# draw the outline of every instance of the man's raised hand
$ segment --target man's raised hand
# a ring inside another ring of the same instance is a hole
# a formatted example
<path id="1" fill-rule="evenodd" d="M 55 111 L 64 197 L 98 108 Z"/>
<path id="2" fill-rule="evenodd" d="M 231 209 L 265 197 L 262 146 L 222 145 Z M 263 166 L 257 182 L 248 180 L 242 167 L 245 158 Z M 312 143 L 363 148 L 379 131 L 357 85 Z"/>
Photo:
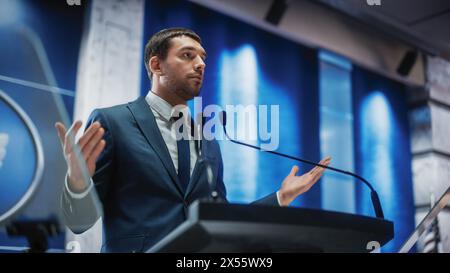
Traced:
<path id="1" fill-rule="evenodd" d="M 73 141 L 78 131 L 82 125 L 82 121 L 77 121 L 67 130 L 66 128 L 62 123 L 58 122 L 55 124 L 62 147 L 64 155 L 68 168 L 68 179 L 70 189 L 75 192 L 83 192 L 87 186 L 87 181 L 84 181 L 84 177 L 73 146 Z M 81 155 L 81 160 L 84 160 L 90 177 L 95 173 L 96 161 L 98 157 L 104 149 L 106 142 L 102 138 L 104 134 L 104 130 L 101 126 L 99 122 L 93 122 L 78 141 L 76 145 L 78 145 Z"/>
<path id="2" fill-rule="evenodd" d="M 282 185 L 279 191 L 280 205 L 284 206 L 288 206 L 296 197 L 303 193 L 308 191 L 320 178 L 325 170 L 325 168 L 318 166 L 315 167 L 308 172 L 300 176 L 296 176 L 298 170 L 298 166 L 293 166 L 288 176 L 283 180 Z M 320 165 L 328 166 L 331 160 L 331 157 L 326 157 L 319 162 Z"/>

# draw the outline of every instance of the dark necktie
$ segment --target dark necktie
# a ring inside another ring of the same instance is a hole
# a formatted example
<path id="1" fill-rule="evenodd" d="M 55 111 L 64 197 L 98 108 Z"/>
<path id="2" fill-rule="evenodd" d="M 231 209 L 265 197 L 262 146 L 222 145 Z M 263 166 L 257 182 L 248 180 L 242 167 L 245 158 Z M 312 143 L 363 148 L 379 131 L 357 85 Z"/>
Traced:
<path id="1" fill-rule="evenodd" d="M 178 177 L 181 183 L 184 192 L 185 192 L 189 183 L 190 177 L 190 154 L 189 139 L 180 138 L 182 139 L 178 140 L 177 139 L 178 161 Z M 182 125 L 181 130 L 182 130 L 187 127 Z M 182 116 L 181 113 L 179 118 L 183 117 Z M 177 117 L 176 120 L 178 119 Z"/>

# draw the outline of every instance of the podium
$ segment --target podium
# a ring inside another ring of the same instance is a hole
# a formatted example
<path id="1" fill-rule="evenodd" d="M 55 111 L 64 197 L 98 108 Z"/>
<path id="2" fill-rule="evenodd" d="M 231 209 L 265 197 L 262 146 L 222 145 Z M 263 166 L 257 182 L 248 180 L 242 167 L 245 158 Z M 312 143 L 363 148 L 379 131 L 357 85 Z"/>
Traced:
<path id="1" fill-rule="evenodd" d="M 196 201 L 189 208 L 188 219 L 146 252 L 179 253 L 215 253 L 300 252 L 333 252 L 371 252 L 371 245 L 383 246 L 393 238 L 393 223 L 387 220 L 358 215 L 320 210 L 298 208 L 206 202 L 202 201 Z"/>

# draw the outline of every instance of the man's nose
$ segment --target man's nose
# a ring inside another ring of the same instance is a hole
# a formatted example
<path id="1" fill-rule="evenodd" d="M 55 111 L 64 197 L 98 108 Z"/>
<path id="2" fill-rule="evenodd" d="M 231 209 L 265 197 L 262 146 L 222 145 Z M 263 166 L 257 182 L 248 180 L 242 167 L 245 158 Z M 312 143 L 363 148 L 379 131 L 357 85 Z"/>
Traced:
<path id="1" fill-rule="evenodd" d="M 206 64 L 205 63 L 201 57 L 196 58 L 198 59 L 196 63 L 194 68 L 195 68 L 196 71 L 201 71 L 203 72 L 205 68 Z"/>

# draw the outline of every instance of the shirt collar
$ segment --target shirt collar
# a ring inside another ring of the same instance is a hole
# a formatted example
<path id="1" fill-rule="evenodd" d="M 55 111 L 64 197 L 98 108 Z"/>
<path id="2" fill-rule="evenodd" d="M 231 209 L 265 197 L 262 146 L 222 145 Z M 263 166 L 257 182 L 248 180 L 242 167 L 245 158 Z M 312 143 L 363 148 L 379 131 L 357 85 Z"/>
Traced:
<path id="1" fill-rule="evenodd" d="M 151 91 L 149 91 L 145 99 L 151 108 L 155 111 L 167 122 L 169 122 L 173 116 L 179 116 L 177 115 L 173 115 L 174 110 L 175 112 L 175 107 L 172 107 L 172 105 Z"/>

